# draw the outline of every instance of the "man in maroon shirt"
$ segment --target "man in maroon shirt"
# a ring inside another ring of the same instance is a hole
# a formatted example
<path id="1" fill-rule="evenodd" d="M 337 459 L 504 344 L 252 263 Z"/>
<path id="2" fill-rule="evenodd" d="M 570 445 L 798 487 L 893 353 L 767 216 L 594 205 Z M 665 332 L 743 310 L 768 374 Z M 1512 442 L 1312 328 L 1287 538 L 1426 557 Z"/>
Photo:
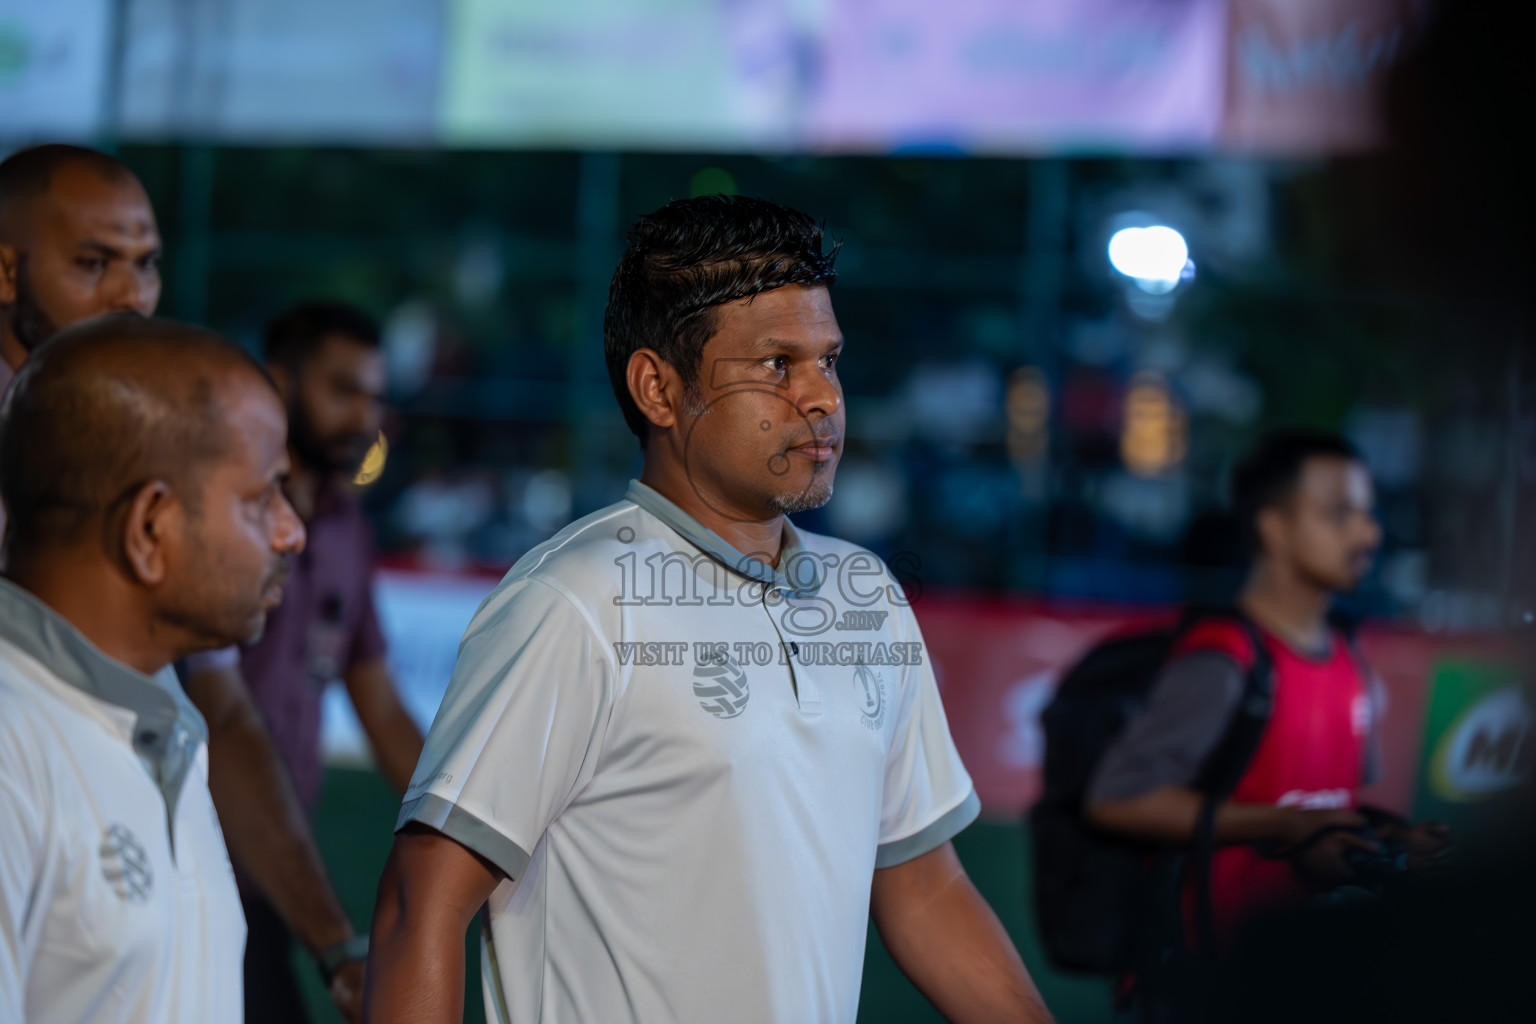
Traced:
<path id="1" fill-rule="evenodd" d="M 345 685 L 385 778 L 403 795 L 422 750 L 422 734 L 400 703 L 385 661 L 385 646 L 372 598 L 373 557 L 370 530 L 350 486 L 366 454 L 379 434 L 385 378 L 378 325 L 366 314 L 343 304 L 314 302 L 292 308 L 268 324 L 264 352 L 267 366 L 288 407 L 291 472 L 285 490 L 311 538 L 305 551 L 292 559 L 284 603 L 270 615 L 264 636 L 240 653 L 241 671 L 287 765 L 305 810 L 313 812 L 322 780 L 320 741 L 321 699 L 326 685 L 339 678 Z M 249 1024 L 305 1021 L 303 1002 L 291 969 L 292 939 L 281 917 L 238 872 L 249 929 L 246 958 L 246 1018 Z"/>

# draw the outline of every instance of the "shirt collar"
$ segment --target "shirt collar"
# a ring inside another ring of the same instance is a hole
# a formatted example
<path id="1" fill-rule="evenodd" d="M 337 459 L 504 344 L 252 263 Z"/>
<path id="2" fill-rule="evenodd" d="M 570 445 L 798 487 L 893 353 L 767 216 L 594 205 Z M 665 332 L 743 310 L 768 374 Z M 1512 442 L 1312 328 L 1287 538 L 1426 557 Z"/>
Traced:
<path id="1" fill-rule="evenodd" d="M 0 637 L 36 660 L 61 681 L 92 697 L 134 714 L 132 746 L 161 790 L 172 820 L 182 785 L 200 746 L 208 740 L 205 721 L 174 681 L 174 674 L 166 669 L 152 678 L 110 657 L 89 641 L 76 627 L 31 594 L 7 579 L 0 578 Z"/>
<path id="2" fill-rule="evenodd" d="M 655 490 L 637 480 L 631 480 L 626 495 L 628 499 L 678 533 L 708 556 L 738 575 L 763 584 L 767 590 L 779 589 L 794 597 L 801 598 L 816 595 L 824 581 L 824 569 L 819 559 L 805 551 L 799 535 L 787 518 L 783 519 L 783 539 L 777 568 L 739 551 L 722 537 Z"/>

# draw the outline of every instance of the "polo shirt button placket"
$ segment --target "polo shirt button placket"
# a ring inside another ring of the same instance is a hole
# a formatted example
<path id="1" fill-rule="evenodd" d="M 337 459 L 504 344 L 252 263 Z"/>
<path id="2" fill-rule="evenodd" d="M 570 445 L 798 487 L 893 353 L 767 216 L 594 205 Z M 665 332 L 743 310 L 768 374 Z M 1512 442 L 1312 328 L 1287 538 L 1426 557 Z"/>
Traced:
<path id="1" fill-rule="evenodd" d="M 778 657 L 785 661 L 799 710 L 806 716 L 820 715 L 822 708 L 821 690 L 810 672 L 801 664 L 796 664 L 800 651 L 798 642 L 785 636 L 779 619 L 775 617 L 775 609 L 781 616 L 789 612 L 790 594 L 780 586 L 765 590 L 764 609 L 779 639 Z"/>

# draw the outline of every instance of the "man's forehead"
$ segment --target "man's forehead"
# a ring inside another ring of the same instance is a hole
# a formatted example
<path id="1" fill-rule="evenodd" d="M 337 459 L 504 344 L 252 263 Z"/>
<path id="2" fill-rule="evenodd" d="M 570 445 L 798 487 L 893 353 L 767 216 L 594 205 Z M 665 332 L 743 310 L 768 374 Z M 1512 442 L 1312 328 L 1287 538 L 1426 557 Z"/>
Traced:
<path id="1" fill-rule="evenodd" d="M 87 168 L 66 166 L 56 173 L 47 192 L 34 205 L 34 226 L 68 237 L 72 241 L 89 238 L 157 244 L 159 238 L 153 210 L 141 186 L 133 178 L 109 179 Z"/>
<path id="2" fill-rule="evenodd" d="M 790 285 L 729 303 L 723 308 L 726 312 L 719 325 L 721 332 L 737 333 L 748 342 L 781 337 L 786 340 L 836 341 L 841 337 L 828 289 L 823 286 L 810 287 Z"/>
<path id="3" fill-rule="evenodd" d="M 1328 455 L 1309 458 L 1303 465 L 1299 489 L 1320 496 L 1330 496 L 1347 493 L 1351 494 L 1372 487 L 1368 469 L 1359 461 L 1341 456 Z"/>
<path id="4" fill-rule="evenodd" d="M 285 456 L 288 426 L 286 412 L 278 396 L 266 382 L 252 373 L 237 373 L 219 384 L 222 416 L 230 435 L 251 459 L 266 464 Z"/>

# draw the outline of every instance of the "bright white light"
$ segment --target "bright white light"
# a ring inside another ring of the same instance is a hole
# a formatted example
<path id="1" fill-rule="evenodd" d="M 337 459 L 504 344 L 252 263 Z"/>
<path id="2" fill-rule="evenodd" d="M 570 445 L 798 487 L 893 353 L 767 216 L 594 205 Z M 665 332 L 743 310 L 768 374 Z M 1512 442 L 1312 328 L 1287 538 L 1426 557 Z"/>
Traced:
<path id="1" fill-rule="evenodd" d="M 1159 225 L 1143 228 L 1125 228 L 1115 232 L 1108 244 L 1108 258 L 1115 269 L 1133 280 L 1140 289 L 1151 294 L 1164 294 L 1173 290 L 1179 283 L 1189 261 L 1188 247 L 1182 235 L 1171 227 Z"/>

